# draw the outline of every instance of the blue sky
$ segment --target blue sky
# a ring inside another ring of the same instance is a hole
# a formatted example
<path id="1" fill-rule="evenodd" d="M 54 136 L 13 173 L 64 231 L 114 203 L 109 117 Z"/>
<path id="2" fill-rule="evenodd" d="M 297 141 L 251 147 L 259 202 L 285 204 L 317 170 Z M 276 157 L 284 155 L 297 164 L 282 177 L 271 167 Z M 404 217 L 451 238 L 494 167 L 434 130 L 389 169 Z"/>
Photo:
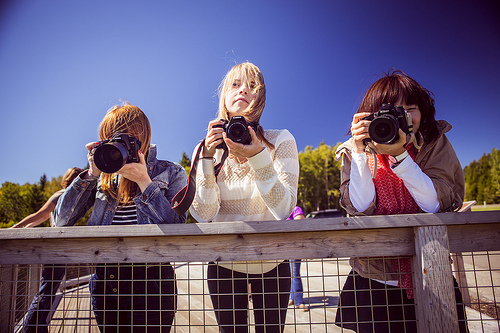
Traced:
<path id="1" fill-rule="evenodd" d="M 376 1 L 370 0 L 348 1 L 211 1 L 9 0 L 0 2 L 0 138 L 4 146 L 0 166 L 0 182 L 35 183 L 45 173 L 49 179 L 64 173 L 68 167 L 86 165 L 86 143 L 97 140 L 97 127 L 108 108 L 127 100 L 143 109 L 151 121 L 153 133 L 152 141 L 158 145 L 159 158 L 179 162 L 184 151 L 190 156 L 194 147 L 204 136 L 208 122 L 216 117 L 217 87 L 231 65 L 248 60 L 256 64 L 263 72 L 267 88 L 267 103 L 261 122 L 264 128 L 288 128 L 295 137 L 300 152 L 307 146 L 317 147 L 322 140 L 331 146 L 346 139 L 352 116 L 367 88 L 383 73 L 392 68 L 402 69 L 435 94 L 438 119 L 445 119 L 454 125 L 449 137 L 463 166 L 500 147 L 500 64 L 500 11 L 495 1 Z"/>

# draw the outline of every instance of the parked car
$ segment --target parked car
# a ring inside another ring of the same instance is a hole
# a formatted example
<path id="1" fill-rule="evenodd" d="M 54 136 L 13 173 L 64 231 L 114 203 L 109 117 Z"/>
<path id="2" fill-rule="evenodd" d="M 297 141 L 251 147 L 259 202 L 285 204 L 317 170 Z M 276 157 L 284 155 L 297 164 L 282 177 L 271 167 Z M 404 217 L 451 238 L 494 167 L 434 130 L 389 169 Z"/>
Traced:
<path id="1" fill-rule="evenodd" d="M 342 217 L 343 215 L 342 211 L 338 209 L 328 209 L 324 210 L 314 211 L 306 215 L 306 218 L 321 218 L 338 217 Z"/>

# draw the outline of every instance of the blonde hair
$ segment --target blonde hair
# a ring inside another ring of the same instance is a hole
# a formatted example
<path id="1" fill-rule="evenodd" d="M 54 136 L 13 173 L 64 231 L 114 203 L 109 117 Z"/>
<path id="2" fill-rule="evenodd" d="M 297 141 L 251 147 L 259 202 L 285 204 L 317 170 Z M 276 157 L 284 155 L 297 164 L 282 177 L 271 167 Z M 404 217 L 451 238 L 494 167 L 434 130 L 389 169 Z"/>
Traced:
<path id="1" fill-rule="evenodd" d="M 147 161 L 151 139 L 151 128 L 150 123 L 147 117 L 141 109 L 126 102 L 121 106 L 116 105 L 109 109 L 102 121 L 99 127 L 99 134 L 100 140 L 105 140 L 109 139 L 118 133 L 124 133 L 133 136 L 141 142 L 141 150 Z M 117 191 L 113 182 L 114 174 L 102 173 L 101 188 L 114 198 L 123 203 L 131 201 L 136 194 L 138 187 L 136 183 L 124 178 L 121 180 Z"/>
<path id="2" fill-rule="evenodd" d="M 227 94 L 232 89 L 232 85 L 235 80 L 240 77 L 246 79 L 248 87 L 254 85 L 254 90 L 256 97 L 250 104 L 247 109 L 241 113 L 248 122 L 259 122 L 265 106 L 266 98 L 266 89 L 263 75 L 259 68 L 255 65 L 249 62 L 245 62 L 232 67 L 225 76 L 219 87 L 219 100 L 218 119 L 222 119 L 229 120 L 229 112 L 226 107 L 225 100 Z M 264 136 L 263 128 L 259 125 L 256 130 L 257 137 L 269 147 L 274 149 L 274 147 Z"/>

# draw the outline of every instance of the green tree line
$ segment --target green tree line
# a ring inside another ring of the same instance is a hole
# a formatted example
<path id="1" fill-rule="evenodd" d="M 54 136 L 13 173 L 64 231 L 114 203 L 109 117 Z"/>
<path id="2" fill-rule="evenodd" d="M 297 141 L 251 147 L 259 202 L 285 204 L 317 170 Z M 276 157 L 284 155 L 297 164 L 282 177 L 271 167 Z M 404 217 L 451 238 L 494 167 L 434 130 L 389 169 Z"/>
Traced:
<path id="1" fill-rule="evenodd" d="M 62 188 L 61 183 L 62 179 L 62 175 L 54 177 L 49 181 L 44 173 L 38 183 L 32 184 L 27 183 L 23 185 L 10 182 L 4 182 L 0 188 L 0 228 L 7 228 L 17 223 L 29 215 L 38 211 L 53 194 Z M 79 225 L 85 225 L 90 215 L 91 210 L 76 224 Z M 51 225 L 48 220 L 39 225 L 39 227 L 47 227 Z"/>
<path id="2" fill-rule="evenodd" d="M 333 208 L 340 208 L 339 204 L 340 172 L 341 162 L 335 160 L 335 151 L 339 144 L 330 146 L 321 141 L 318 147 L 307 146 L 303 151 L 299 152 L 300 171 L 297 204 L 303 208 L 306 213 L 317 210 Z M 53 193 L 61 188 L 60 182 L 63 176 L 54 177 L 49 181 L 44 173 L 38 183 L 21 185 L 10 182 L 4 182 L 0 189 L 0 227 L 4 228 L 9 227 L 18 222 L 28 215 L 37 211 Z M 494 204 L 500 204 L 500 152 L 495 148 L 491 153 L 485 154 L 477 161 L 472 162 L 464 168 L 465 184 L 465 201 L 475 200 L 479 203 Z M 183 153 L 179 162 L 189 174 L 191 161 L 187 154 Z M 77 225 L 85 225 L 89 215 L 88 213 Z M 188 215 L 188 222 L 195 222 L 192 216 Z M 49 226 L 48 221 L 40 226 Z"/>
<path id="3" fill-rule="evenodd" d="M 334 208 L 341 209 L 339 204 L 340 192 L 340 173 L 341 161 L 335 161 L 335 152 L 340 143 L 333 147 L 321 142 L 317 148 L 308 145 L 303 151 L 299 152 L 299 162 L 300 168 L 297 201 L 297 205 L 301 207 L 306 214 L 312 211 Z"/>
<path id="4" fill-rule="evenodd" d="M 465 201 L 476 200 L 478 204 L 496 204 L 500 203 L 500 153 L 495 147 L 491 153 L 483 155 L 478 161 L 474 161 L 464 168 L 465 186 Z"/>
<path id="5" fill-rule="evenodd" d="M 28 215 L 38 211 L 53 193 L 61 189 L 60 183 L 62 176 L 55 178 L 48 182 L 45 174 L 41 176 L 41 177 L 39 182 L 34 184 L 27 183 L 22 185 L 10 182 L 4 182 L 0 189 L 0 227 L 4 228 L 9 227 L 18 222 Z M 49 227 L 48 220 L 41 225 Z"/>

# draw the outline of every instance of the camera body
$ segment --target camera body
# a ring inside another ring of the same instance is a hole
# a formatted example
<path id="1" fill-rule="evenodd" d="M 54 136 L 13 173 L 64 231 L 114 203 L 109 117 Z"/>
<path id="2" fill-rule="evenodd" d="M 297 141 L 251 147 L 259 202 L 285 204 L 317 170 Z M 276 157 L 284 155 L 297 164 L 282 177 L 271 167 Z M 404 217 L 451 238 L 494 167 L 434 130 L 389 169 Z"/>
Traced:
<path id="1" fill-rule="evenodd" d="M 116 172 L 123 167 L 126 163 L 133 163 L 140 162 L 138 151 L 140 150 L 141 142 L 134 137 L 124 133 L 118 133 L 111 138 L 111 139 L 100 141 L 94 150 L 94 162 L 100 171 L 107 173 L 112 173 Z"/>
<path id="2" fill-rule="evenodd" d="M 398 141 L 400 127 L 407 135 L 411 135 L 413 128 L 411 114 L 401 106 L 394 106 L 389 103 L 384 103 L 379 109 L 378 111 L 362 119 L 369 120 L 371 121 L 369 127 L 369 139 L 364 139 L 364 143 L 366 144 L 372 140 L 381 144 L 392 144 Z"/>
<path id="3" fill-rule="evenodd" d="M 235 142 L 240 143 L 246 145 L 250 144 L 252 140 L 248 127 L 249 126 L 256 130 L 256 122 L 247 122 L 243 116 L 234 116 L 228 121 L 224 119 L 219 119 L 225 123 L 220 125 L 216 125 L 213 127 L 219 127 L 223 128 L 226 133 L 228 138 Z M 217 148 L 222 148 L 220 144 Z"/>

